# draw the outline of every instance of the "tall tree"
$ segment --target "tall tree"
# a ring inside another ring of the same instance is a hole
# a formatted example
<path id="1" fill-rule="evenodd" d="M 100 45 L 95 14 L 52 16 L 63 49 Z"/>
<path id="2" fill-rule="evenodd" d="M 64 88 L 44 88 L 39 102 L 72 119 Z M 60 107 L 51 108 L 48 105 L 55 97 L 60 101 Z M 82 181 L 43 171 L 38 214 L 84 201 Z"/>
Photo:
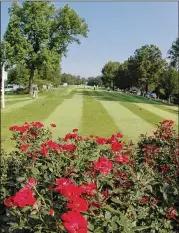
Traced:
<path id="1" fill-rule="evenodd" d="M 111 62 L 106 63 L 103 68 L 101 72 L 102 72 L 103 76 L 103 80 L 108 82 L 110 83 L 112 88 L 114 89 L 114 85 L 116 78 L 117 80 L 118 69 L 119 71 L 120 62 L 114 61 L 116 62 L 109 61 Z"/>
<path id="2" fill-rule="evenodd" d="M 28 83 L 29 76 L 28 71 L 25 67 L 24 65 L 19 63 L 19 64 L 14 67 L 13 68 L 9 70 L 7 79 L 7 83 L 10 84 L 25 85 L 25 87 Z"/>
<path id="3" fill-rule="evenodd" d="M 171 47 L 169 51 L 168 52 L 169 57 L 168 55 L 168 57 L 171 61 L 171 65 L 175 67 L 175 68 L 179 68 L 179 38 L 177 38 L 176 41 L 173 42 Z"/>
<path id="4" fill-rule="evenodd" d="M 148 91 L 148 85 L 154 82 L 157 83 L 159 79 L 162 72 L 162 67 L 163 69 L 164 62 L 162 58 L 162 53 L 158 47 L 154 45 L 145 45 L 135 51 L 134 56 L 136 67 L 136 72 L 138 76 L 138 82 L 140 86 L 144 87 L 145 91 Z"/>
<path id="5" fill-rule="evenodd" d="M 80 44 L 80 36 L 87 37 L 88 27 L 84 20 L 72 9 L 67 5 L 64 7 L 57 10 L 55 9 L 54 5 L 46 1 L 36 2 L 24 1 L 21 8 L 17 3 L 14 3 L 10 9 L 10 18 L 8 26 L 4 36 L 4 41 L 6 45 L 6 56 L 7 66 L 11 67 L 19 62 L 23 62 L 29 72 L 29 90 L 32 91 L 32 85 L 34 77 L 35 70 L 41 69 L 39 68 L 46 63 L 51 63 L 52 66 L 52 60 L 49 62 L 49 54 L 53 54 L 54 62 L 57 66 L 57 59 L 60 63 L 61 57 L 67 54 L 67 49 L 68 45 L 74 42 Z"/>
<path id="6" fill-rule="evenodd" d="M 173 95 L 178 93 L 178 73 L 176 69 L 171 66 L 169 66 L 167 70 L 166 69 L 162 76 L 161 83 L 165 93 L 168 99 L 168 100 L 170 104 L 171 98 Z"/>
<path id="7" fill-rule="evenodd" d="M 96 85 L 101 86 L 102 86 L 102 81 L 101 76 L 96 76 L 98 77 L 88 77 L 87 81 L 87 85 L 92 86 Z"/>

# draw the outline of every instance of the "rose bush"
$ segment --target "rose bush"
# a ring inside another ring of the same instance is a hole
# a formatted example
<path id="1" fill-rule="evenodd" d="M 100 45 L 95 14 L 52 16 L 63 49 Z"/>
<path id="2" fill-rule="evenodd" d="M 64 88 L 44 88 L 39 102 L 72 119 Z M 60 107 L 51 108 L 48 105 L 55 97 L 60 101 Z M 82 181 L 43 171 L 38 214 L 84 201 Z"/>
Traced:
<path id="1" fill-rule="evenodd" d="M 172 121 L 162 121 L 153 136 L 142 136 L 136 148 L 131 144 L 123 141 L 121 133 L 114 134 L 109 138 L 103 138 L 96 136 L 83 137 L 78 134 L 78 130 L 74 129 L 72 133 L 68 133 L 65 137 L 53 140 L 51 131 L 56 125 L 51 123 L 51 128 L 45 128 L 43 124 L 39 122 L 26 123 L 20 127 L 16 125 L 9 128 L 13 133 L 13 138 L 16 142 L 17 149 L 9 155 L 2 153 L 0 198 L 0 223 L 2 232 L 38 233 L 42 232 L 47 233 L 59 232 L 80 233 L 92 232 L 97 233 L 130 233 L 134 232 L 151 233 L 166 233 L 179 232 L 179 159 L 178 136 L 174 130 Z"/>

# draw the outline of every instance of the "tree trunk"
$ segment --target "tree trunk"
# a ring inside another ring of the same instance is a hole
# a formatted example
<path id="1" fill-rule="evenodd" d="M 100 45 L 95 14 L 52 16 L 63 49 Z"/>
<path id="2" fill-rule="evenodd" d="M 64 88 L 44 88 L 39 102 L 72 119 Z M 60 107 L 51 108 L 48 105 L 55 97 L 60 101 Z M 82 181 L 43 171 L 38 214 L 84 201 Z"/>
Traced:
<path id="1" fill-rule="evenodd" d="M 32 95 L 33 93 L 33 81 L 34 73 L 34 69 L 31 69 L 30 73 L 29 82 L 29 94 Z"/>
<path id="2" fill-rule="evenodd" d="M 168 100 L 169 105 L 171 102 L 171 95 L 169 95 Z"/>

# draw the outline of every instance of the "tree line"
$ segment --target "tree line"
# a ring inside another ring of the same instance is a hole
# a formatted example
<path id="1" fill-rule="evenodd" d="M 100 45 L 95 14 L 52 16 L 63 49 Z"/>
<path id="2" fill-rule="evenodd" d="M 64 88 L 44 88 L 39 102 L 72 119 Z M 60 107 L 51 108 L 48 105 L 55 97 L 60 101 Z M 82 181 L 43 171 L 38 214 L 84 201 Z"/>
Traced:
<path id="1" fill-rule="evenodd" d="M 158 97 L 162 96 L 170 101 L 171 97 L 178 98 L 178 71 L 179 65 L 178 61 L 179 55 L 179 37 L 172 44 L 168 52 L 168 61 L 162 58 L 162 52 L 157 46 L 153 45 L 145 45 L 140 48 L 135 50 L 134 54 L 125 61 L 121 63 L 117 61 L 110 61 L 103 66 L 102 71 L 102 81 L 105 86 L 110 86 L 114 89 L 116 87 L 123 89 L 128 89 L 133 86 L 139 87 L 141 90 L 141 95 L 144 95 L 147 91 L 152 90 L 156 93 Z"/>
<path id="2" fill-rule="evenodd" d="M 29 92 L 31 92 L 33 82 L 46 83 L 52 83 L 58 86 L 64 82 L 71 84 L 85 84 L 85 79 L 81 77 L 68 74 L 61 74 L 61 61 L 63 57 L 67 55 L 68 49 L 68 45 L 74 43 L 80 44 L 80 37 L 87 37 L 89 30 L 85 20 L 78 15 L 75 11 L 67 5 L 58 9 L 51 3 L 47 1 L 35 2 L 37 1 L 23 1 L 20 7 L 17 2 L 13 2 L 9 10 L 9 22 L 1 44 L 1 70 L 3 65 L 8 72 L 8 82 L 12 83 L 28 85 Z M 177 80 L 178 74 L 179 40 L 178 37 L 169 50 L 168 55 L 169 62 L 162 58 L 162 53 L 158 47 L 154 45 L 145 45 L 135 51 L 134 54 L 122 63 L 115 61 L 110 61 L 104 65 L 101 76 L 93 77 L 89 77 L 87 80 L 88 85 L 92 85 L 118 87 L 121 89 L 126 89 L 135 86 L 140 87 L 142 94 L 151 89 L 155 91 L 158 96 L 163 95 L 168 99 L 177 95 L 178 87 Z"/>
<path id="3" fill-rule="evenodd" d="M 82 18 L 71 8 L 67 4 L 63 7 L 57 9 L 53 4 L 48 1 L 40 1 L 42 2 L 34 1 L 23 1 L 21 6 L 14 2 L 13 3 L 9 10 L 10 19 L 1 44 L 1 71 L 4 64 L 7 71 L 8 69 L 9 77 L 11 81 L 15 78 L 17 83 L 28 83 L 29 92 L 31 93 L 33 83 L 39 80 L 43 82 L 52 82 L 60 84 L 60 80 L 64 79 L 64 75 L 61 75 L 61 71 L 60 64 L 63 57 L 67 55 L 68 49 L 68 45 L 74 43 L 80 44 L 80 37 L 87 37 L 88 31 L 88 26 L 83 18 Z"/>

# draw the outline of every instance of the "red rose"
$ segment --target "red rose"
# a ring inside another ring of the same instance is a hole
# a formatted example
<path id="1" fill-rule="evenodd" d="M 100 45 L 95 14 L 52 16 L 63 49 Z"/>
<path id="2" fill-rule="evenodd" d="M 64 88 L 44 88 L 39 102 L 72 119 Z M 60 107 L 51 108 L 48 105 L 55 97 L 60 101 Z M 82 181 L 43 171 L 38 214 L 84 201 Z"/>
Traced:
<path id="1" fill-rule="evenodd" d="M 146 197 L 148 198 L 143 198 L 140 200 L 140 204 L 146 204 L 150 201 L 150 197 Z"/>
<path id="2" fill-rule="evenodd" d="M 32 122 L 31 125 L 36 128 L 40 128 L 45 127 L 43 126 L 45 125 L 40 122 Z"/>
<path id="3" fill-rule="evenodd" d="M 37 180 L 34 178 L 29 178 L 25 185 L 25 187 L 29 188 L 37 185 Z"/>
<path id="4" fill-rule="evenodd" d="M 111 161 L 104 157 L 99 158 L 97 161 L 94 161 L 94 169 L 98 171 L 100 171 L 101 174 L 109 174 L 113 167 L 113 163 Z"/>
<path id="5" fill-rule="evenodd" d="M 20 150 L 24 151 L 31 145 L 27 144 L 25 144 L 21 146 L 20 149 Z"/>
<path id="6" fill-rule="evenodd" d="M 74 128 L 76 129 L 73 129 L 73 131 L 74 133 L 79 131 L 77 130 L 79 129 Z"/>
<path id="7" fill-rule="evenodd" d="M 15 197 L 11 196 L 7 198 L 5 198 L 4 202 L 5 206 L 9 207 L 13 207 L 14 205 L 14 198 Z"/>
<path id="8" fill-rule="evenodd" d="M 14 203 L 15 205 L 20 207 L 22 208 L 28 205 L 31 206 L 33 206 L 35 204 L 36 200 L 34 197 L 34 192 L 29 188 L 23 188 L 21 189 L 15 194 L 14 199 L 13 197 Z"/>
<path id="9" fill-rule="evenodd" d="M 26 137 L 22 136 L 24 137 L 21 137 L 21 141 L 24 141 L 22 142 L 26 141 Z"/>
<path id="10" fill-rule="evenodd" d="M 122 144 L 118 142 L 113 142 L 115 143 L 111 144 L 111 147 L 112 151 L 117 152 L 117 151 L 121 151 L 123 149 L 123 145 Z"/>
<path id="11" fill-rule="evenodd" d="M 42 155 L 46 156 L 47 155 L 49 150 L 48 149 L 48 148 L 43 147 L 42 149 L 41 147 L 40 153 L 41 151 Z"/>
<path id="12" fill-rule="evenodd" d="M 56 191 L 61 193 L 65 188 L 71 184 L 71 180 L 66 178 L 61 178 L 57 179 L 55 183 L 57 186 L 57 188 L 53 189 Z"/>
<path id="13" fill-rule="evenodd" d="M 116 162 L 123 163 L 123 164 L 128 163 L 130 162 L 129 158 L 125 155 L 123 154 L 115 157 Z"/>
<path id="14" fill-rule="evenodd" d="M 70 200 L 74 200 L 74 198 L 79 197 L 82 193 L 83 192 L 83 188 L 80 187 L 74 184 L 69 184 L 69 185 L 62 190 L 61 189 L 61 194 L 67 197 L 69 201 Z"/>
<path id="15" fill-rule="evenodd" d="M 50 215 L 53 216 L 54 216 L 54 212 L 55 213 L 53 209 L 50 209 L 49 212 Z"/>
<path id="16" fill-rule="evenodd" d="M 76 137 L 76 141 L 81 141 L 84 140 L 82 139 L 87 140 L 81 136 L 77 135 Z"/>
<path id="17" fill-rule="evenodd" d="M 61 218 L 63 221 L 63 223 L 62 223 L 66 230 L 70 233 L 87 233 L 88 231 L 88 227 L 87 229 L 88 223 L 84 217 L 78 212 L 68 211 L 70 212 L 64 213 L 61 217 Z"/>
<path id="18" fill-rule="evenodd" d="M 97 136 L 96 138 L 96 142 L 100 145 L 103 145 L 107 143 L 107 139 L 103 138 L 101 138 Z"/>
<path id="19" fill-rule="evenodd" d="M 176 208 L 175 207 L 171 207 L 166 214 L 166 217 L 169 219 L 176 219 L 177 215 L 176 212 Z"/>
<path id="20" fill-rule="evenodd" d="M 123 136 L 119 131 L 116 136 L 120 138 L 123 138 Z"/>
<path id="21" fill-rule="evenodd" d="M 73 144 L 69 144 L 67 145 L 63 145 L 62 148 L 69 152 L 74 151 L 76 148 L 77 147 Z"/>
<path id="22" fill-rule="evenodd" d="M 116 145 L 120 144 L 118 141 L 118 140 L 115 135 L 112 135 L 110 139 L 109 140 L 108 139 L 109 143 L 116 144 Z M 112 147 L 112 146 L 111 145 L 111 147 Z"/>
<path id="23" fill-rule="evenodd" d="M 82 185 L 81 188 L 83 188 L 85 194 L 86 193 L 88 195 L 94 195 L 94 191 L 96 188 L 96 184 L 94 183 L 93 183 L 86 185 Z"/>
<path id="24" fill-rule="evenodd" d="M 47 142 L 47 144 L 52 150 L 57 151 L 61 149 L 61 146 L 60 146 L 56 143 L 53 141 L 51 140 Z"/>
<path id="25" fill-rule="evenodd" d="M 68 203 L 67 202 L 67 207 L 73 211 L 80 212 L 86 212 L 88 209 L 88 204 L 86 200 L 82 198 L 78 197 L 76 198 L 74 198 L 72 202 Z"/>
<path id="26" fill-rule="evenodd" d="M 53 123 L 49 125 L 51 125 L 51 127 L 56 127 L 56 124 Z"/>

